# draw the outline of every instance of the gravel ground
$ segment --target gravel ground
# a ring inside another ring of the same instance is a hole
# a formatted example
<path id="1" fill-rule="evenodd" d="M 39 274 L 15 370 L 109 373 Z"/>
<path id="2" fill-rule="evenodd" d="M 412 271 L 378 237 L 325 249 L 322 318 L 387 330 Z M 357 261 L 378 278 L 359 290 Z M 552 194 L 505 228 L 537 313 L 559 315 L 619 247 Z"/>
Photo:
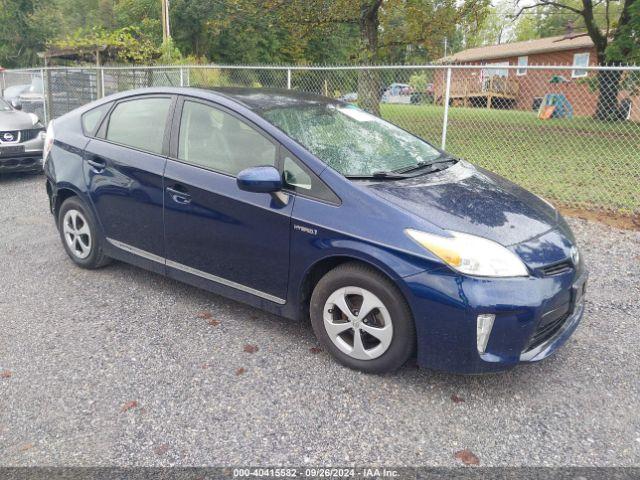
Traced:
<path id="1" fill-rule="evenodd" d="M 490 376 L 455 376 L 407 366 L 396 374 L 383 376 L 364 375 L 341 367 L 317 347 L 309 325 L 297 324 L 118 262 L 98 272 L 76 269 L 63 251 L 46 204 L 43 176 L 13 176 L 0 179 L 0 466 L 53 465 L 297 465 L 357 464 L 450 466 L 459 464 L 454 452 L 467 449 L 478 457 L 481 465 L 528 465 L 625 466 L 640 465 L 640 340 L 638 319 L 640 315 L 640 234 L 579 220 L 571 220 L 591 272 L 586 317 L 568 345 L 546 361 Z M 259 347 L 254 353 L 244 352 L 246 344 Z"/>

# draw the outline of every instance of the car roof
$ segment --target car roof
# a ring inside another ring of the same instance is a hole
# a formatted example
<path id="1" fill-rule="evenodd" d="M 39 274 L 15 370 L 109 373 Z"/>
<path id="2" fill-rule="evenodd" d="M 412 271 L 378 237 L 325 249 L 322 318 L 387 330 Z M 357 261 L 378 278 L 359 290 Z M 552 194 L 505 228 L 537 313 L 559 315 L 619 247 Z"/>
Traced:
<path id="1" fill-rule="evenodd" d="M 310 93 L 287 89 L 244 88 L 216 87 L 217 88 L 202 89 L 217 93 L 227 97 L 243 105 L 251 110 L 260 111 L 276 108 L 293 107 L 318 106 L 324 106 L 343 102 L 319 95 Z"/>

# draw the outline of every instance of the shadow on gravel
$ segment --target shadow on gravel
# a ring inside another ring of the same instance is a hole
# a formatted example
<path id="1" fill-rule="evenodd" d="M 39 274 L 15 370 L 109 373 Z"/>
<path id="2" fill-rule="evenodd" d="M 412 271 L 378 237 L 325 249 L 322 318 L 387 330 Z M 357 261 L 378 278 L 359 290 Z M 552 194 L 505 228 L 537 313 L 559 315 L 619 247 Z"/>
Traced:
<path id="1" fill-rule="evenodd" d="M 512 399 L 531 395 L 531 388 L 542 391 L 552 382 L 558 382 L 563 370 L 561 358 L 563 351 L 561 350 L 553 356 L 539 363 L 520 365 L 513 369 L 505 372 L 481 375 L 471 375 L 449 374 L 432 370 L 418 368 L 413 358 L 398 372 L 385 375 L 370 375 L 369 379 L 395 383 L 400 388 L 410 388 L 428 396 L 444 391 L 461 395 L 463 399 L 473 395 L 489 395 L 496 398 Z M 145 288 L 154 290 L 158 293 L 182 297 L 195 305 L 204 305 L 215 302 L 216 307 L 212 311 L 213 315 L 222 310 L 227 314 L 231 313 L 240 322 L 246 323 L 248 330 L 254 324 L 268 322 L 277 334 L 287 336 L 293 342 L 299 342 L 305 346 L 305 352 L 318 346 L 309 321 L 297 322 L 286 319 L 168 278 L 119 262 L 115 262 L 103 270 L 132 282 L 144 284 Z M 328 362 L 335 362 L 326 351 L 317 357 Z"/>
<path id="2" fill-rule="evenodd" d="M 4 184 L 19 183 L 28 180 L 32 180 L 39 177 L 44 181 L 46 177 L 41 173 L 24 173 L 19 172 L 15 173 L 0 173 L 0 184 Z"/>

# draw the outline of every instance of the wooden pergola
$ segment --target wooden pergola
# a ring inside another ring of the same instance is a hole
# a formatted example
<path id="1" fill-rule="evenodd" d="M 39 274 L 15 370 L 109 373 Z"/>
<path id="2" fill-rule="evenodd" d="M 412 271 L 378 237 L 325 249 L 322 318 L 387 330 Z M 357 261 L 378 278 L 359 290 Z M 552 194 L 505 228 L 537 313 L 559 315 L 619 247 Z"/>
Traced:
<path id="1" fill-rule="evenodd" d="M 54 48 L 38 53 L 38 57 L 43 59 L 45 67 L 49 66 L 53 59 L 68 60 L 68 61 L 92 63 L 99 67 L 100 67 L 107 56 L 105 53 L 108 49 L 107 45 L 94 45 L 84 47 L 68 48 L 58 49 Z"/>

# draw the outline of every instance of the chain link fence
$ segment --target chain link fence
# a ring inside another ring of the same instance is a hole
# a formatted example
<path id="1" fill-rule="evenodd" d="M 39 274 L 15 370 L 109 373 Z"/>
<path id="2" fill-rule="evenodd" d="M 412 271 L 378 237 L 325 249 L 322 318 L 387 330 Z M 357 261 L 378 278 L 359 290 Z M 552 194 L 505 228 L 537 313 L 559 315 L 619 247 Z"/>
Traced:
<path id="1" fill-rule="evenodd" d="M 443 66 L 312 67 L 246 66 L 203 66 L 56 68 L 2 72 L 0 79 L 3 97 L 21 102 L 24 110 L 34 112 L 47 121 L 93 100 L 121 91 L 150 86 L 239 87 L 290 89 L 324 95 L 356 104 L 471 162 L 500 174 L 562 206 L 611 213 L 640 219 L 640 67 L 618 67 L 614 68 L 551 66 Z"/>

